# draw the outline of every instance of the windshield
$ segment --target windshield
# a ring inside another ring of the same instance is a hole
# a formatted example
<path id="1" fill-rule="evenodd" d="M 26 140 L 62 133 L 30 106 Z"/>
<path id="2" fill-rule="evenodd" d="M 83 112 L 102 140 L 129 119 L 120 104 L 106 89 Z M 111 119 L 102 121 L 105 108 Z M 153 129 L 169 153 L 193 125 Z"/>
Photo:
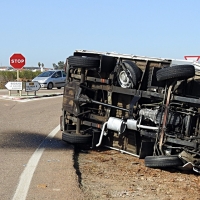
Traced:
<path id="1" fill-rule="evenodd" d="M 48 77 L 52 75 L 55 71 L 48 71 L 44 72 L 37 76 L 40 77 Z"/>

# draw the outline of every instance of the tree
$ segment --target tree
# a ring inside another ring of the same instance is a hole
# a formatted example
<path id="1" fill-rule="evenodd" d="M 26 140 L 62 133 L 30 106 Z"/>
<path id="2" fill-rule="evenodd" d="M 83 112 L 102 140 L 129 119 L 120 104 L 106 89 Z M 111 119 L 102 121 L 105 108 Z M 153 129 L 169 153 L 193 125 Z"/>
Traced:
<path id="1" fill-rule="evenodd" d="M 53 65 L 54 70 L 57 70 L 58 68 L 58 67 L 54 62 Z"/>
<path id="2" fill-rule="evenodd" d="M 65 66 L 64 61 L 59 61 L 58 64 L 53 63 L 53 67 L 55 70 L 58 69 L 64 69 Z"/>

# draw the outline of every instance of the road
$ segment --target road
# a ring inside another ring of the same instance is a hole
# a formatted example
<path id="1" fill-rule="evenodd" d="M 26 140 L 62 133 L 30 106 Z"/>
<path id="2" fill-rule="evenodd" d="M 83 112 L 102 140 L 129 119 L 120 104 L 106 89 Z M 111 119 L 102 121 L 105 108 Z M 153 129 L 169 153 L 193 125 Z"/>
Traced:
<path id="1" fill-rule="evenodd" d="M 63 93 L 63 88 L 59 89 L 53 88 L 52 90 L 48 90 L 44 88 L 39 89 L 41 90 L 36 91 L 36 95 L 38 96 L 48 94 L 59 94 Z M 26 93 L 24 89 L 22 92 L 22 97 L 26 97 L 34 96 L 34 92 L 28 92 L 28 96 L 27 95 L 27 91 Z M 6 89 L 0 89 L 0 96 L 5 95 L 9 96 L 9 91 Z M 20 95 L 19 94 L 19 93 L 16 92 L 18 91 L 11 91 L 11 96 L 15 97 Z"/>
<path id="2" fill-rule="evenodd" d="M 8 95 L 8 90 L 0 90 L 0 192 L 0 200 L 39 200 L 43 199 L 54 200 L 87 200 L 96 199 L 105 200 L 109 199 L 144 200 L 170 200 L 199 199 L 200 187 L 200 175 L 179 172 L 174 169 L 169 170 L 153 169 L 145 167 L 144 161 L 129 155 L 122 154 L 116 151 L 104 149 L 99 149 L 96 151 L 88 151 L 82 150 L 74 155 L 74 151 L 73 146 L 67 144 L 61 140 L 61 133 L 59 130 L 59 116 L 61 115 L 62 95 L 47 97 L 46 93 L 50 94 L 62 93 L 62 90 L 43 90 L 37 91 L 41 98 L 30 98 L 26 99 L 24 95 L 21 99 L 10 98 L 2 97 Z M 45 97 L 41 97 L 44 93 Z"/>
<path id="3" fill-rule="evenodd" d="M 34 99 L 34 98 L 27 101 L 22 100 L 0 99 L 0 108 L 1 112 L 0 119 L 0 186 L 0 195 L 2 200 L 6 200 L 10 199 L 15 200 L 21 200 L 25 199 L 29 200 L 36 199 L 84 199 L 79 188 L 78 179 L 74 166 L 73 157 L 73 146 L 67 144 L 61 140 L 61 133 L 59 130 L 59 117 L 61 114 L 62 96 L 56 96 L 54 97 L 50 97 Z M 6 90 L 0 90 L 0 95 L 5 95 Z"/>

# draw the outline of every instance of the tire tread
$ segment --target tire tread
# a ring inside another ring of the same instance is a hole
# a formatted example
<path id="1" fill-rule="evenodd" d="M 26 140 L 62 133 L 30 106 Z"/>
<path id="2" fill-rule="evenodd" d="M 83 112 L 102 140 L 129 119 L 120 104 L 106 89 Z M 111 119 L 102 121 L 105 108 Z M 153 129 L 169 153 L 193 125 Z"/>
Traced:
<path id="1" fill-rule="evenodd" d="M 62 133 L 62 139 L 63 141 L 68 142 L 74 144 L 87 144 L 91 143 L 92 139 L 92 135 L 83 135 L 79 134 L 71 133 L 65 131 L 65 132 Z"/>
<path id="2" fill-rule="evenodd" d="M 181 79 L 185 79 L 193 77 L 195 74 L 195 70 L 193 65 L 175 65 L 175 66 L 164 68 L 161 69 L 157 71 L 156 75 L 157 81 L 162 81 L 175 78 Z"/>
<path id="3" fill-rule="evenodd" d="M 146 157 L 145 158 L 145 166 L 150 167 L 170 167 L 181 166 L 183 164 L 181 160 L 178 156 L 148 156 Z"/>
<path id="4" fill-rule="evenodd" d="M 68 64 L 73 67 L 78 67 L 93 68 L 98 68 L 100 65 L 100 58 L 92 57 L 87 57 L 75 56 L 72 56 L 68 57 Z"/>

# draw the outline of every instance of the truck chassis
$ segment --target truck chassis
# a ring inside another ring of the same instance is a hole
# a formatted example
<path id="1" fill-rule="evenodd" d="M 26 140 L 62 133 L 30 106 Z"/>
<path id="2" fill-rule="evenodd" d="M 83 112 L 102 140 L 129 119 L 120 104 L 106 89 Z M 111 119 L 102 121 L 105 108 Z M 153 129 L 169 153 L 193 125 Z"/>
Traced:
<path id="1" fill-rule="evenodd" d="M 66 61 L 66 71 L 67 75 L 64 90 L 62 108 L 62 115 L 60 118 L 60 126 L 62 133 L 62 140 L 77 145 L 83 145 L 93 148 L 103 146 L 133 155 L 145 159 L 145 165 L 148 167 L 158 168 L 167 167 L 178 167 L 182 169 L 192 169 L 196 172 L 200 173 L 200 109 L 200 83 L 194 66 L 190 64 L 172 65 L 172 59 L 153 58 L 113 53 L 107 53 L 82 50 L 76 50 L 73 55 L 68 57 Z"/>

